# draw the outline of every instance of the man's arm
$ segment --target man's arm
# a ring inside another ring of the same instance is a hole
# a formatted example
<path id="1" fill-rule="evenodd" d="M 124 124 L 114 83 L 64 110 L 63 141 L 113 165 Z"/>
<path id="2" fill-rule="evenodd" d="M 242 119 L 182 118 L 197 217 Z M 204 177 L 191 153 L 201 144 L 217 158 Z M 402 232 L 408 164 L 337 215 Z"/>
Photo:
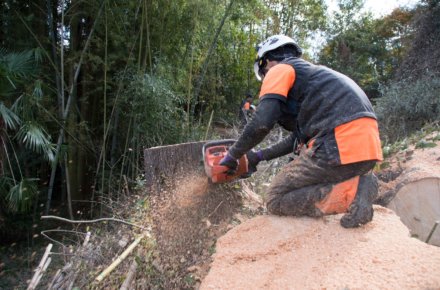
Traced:
<path id="1" fill-rule="evenodd" d="M 261 160 L 271 160 L 288 154 L 294 152 L 295 139 L 297 139 L 296 133 L 292 132 L 289 136 L 283 139 L 279 142 L 270 147 L 264 149 L 260 151 L 262 153 L 257 153 L 261 158 Z"/>
<path id="2" fill-rule="evenodd" d="M 262 141 L 274 126 L 281 116 L 282 114 L 281 108 L 282 104 L 280 100 L 273 98 L 264 98 L 257 107 L 254 117 L 251 122 L 247 124 L 239 138 L 229 150 L 229 155 L 234 158 L 238 159 Z"/>

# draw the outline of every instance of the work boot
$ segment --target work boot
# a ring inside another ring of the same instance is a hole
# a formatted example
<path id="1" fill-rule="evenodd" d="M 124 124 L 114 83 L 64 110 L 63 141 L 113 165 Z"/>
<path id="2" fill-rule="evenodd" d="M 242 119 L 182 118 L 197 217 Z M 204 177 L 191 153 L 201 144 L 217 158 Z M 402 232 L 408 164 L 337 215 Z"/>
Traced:
<path id="1" fill-rule="evenodd" d="M 347 213 L 341 218 L 340 223 L 344 228 L 351 228 L 358 227 L 371 221 L 373 217 L 373 209 L 372 205 L 378 193 L 378 181 L 376 176 L 371 173 L 360 176 L 359 183 L 355 198 L 349 208 Z"/>

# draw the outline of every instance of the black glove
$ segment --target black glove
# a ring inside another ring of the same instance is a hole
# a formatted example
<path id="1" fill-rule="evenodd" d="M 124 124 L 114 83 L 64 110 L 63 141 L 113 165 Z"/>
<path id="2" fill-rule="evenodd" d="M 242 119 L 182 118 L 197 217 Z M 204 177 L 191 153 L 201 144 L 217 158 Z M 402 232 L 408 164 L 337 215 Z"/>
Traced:
<path id="1" fill-rule="evenodd" d="M 263 160 L 263 156 L 261 151 L 255 151 L 251 150 L 246 153 L 246 154 L 248 162 L 248 176 L 252 175 L 253 173 L 257 171 L 257 166 L 260 161 Z"/>
<path id="2" fill-rule="evenodd" d="M 220 162 L 219 165 L 225 166 L 229 168 L 228 169 L 226 172 L 228 175 L 232 175 L 236 172 L 238 164 L 237 160 L 230 155 L 229 156 L 229 152 Z"/>

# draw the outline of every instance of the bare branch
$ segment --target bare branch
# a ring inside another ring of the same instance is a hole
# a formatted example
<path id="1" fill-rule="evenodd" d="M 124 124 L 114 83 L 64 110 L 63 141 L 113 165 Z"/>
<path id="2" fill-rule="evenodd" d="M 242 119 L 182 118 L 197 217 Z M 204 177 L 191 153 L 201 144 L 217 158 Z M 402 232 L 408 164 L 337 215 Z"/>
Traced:
<path id="1" fill-rule="evenodd" d="M 146 230 L 148 229 L 144 227 L 139 225 L 128 222 L 124 220 L 113 218 L 102 218 L 91 220 L 72 220 L 56 216 L 52 216 L 50 215 L 48 216 L 41 216 L 41 219 L 53 219 L 66 222 L 75 224 L 88 223 L 94 223 L 106 221 L 112 221 L 121 223 Z"/>

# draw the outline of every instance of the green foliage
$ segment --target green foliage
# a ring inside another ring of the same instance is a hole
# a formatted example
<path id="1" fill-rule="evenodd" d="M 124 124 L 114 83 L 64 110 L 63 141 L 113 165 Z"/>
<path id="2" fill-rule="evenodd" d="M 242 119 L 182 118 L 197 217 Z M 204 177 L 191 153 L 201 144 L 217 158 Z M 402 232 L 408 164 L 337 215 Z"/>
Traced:
<path id="1" fill-rule="evenodd" d="M 403 37 L 409 29 L 409 22 L 413 13 L 401 10 L 395 10 L 392 14 L 381 19 L 373 19 L 371 14 L 359 14 L 359 9 L 362 5 L 362 1 L 344 1 L 331 24 L 327 43 L 318 56 L 319 62 L 351 77 L 364 89 L 370 98 L 375 98 L 380 96 L 380 86 L 389 81 L 403 56 Z"/>
<path id="2" fill-rule="evenodd" d="M 51 142 L 50 137 L 46 131 L 36 122 L 29 121 L 23 124 L 20 128 L 16 136 L 19 141 L 25 145 L 25 147 L 37 153 L 41 154 L 50 161 L 53 162 L 55 158 L 55 150 L 54 146 Z"/>
<path id="3" fill-rule="evenodd" d="M 434 142 L 428 142 L 425 140 L 421 140 L 416 144 L 415 148 L 432 148 L 437 146 L 438 145 Z"/>
<path id="4" fill-rule="evenodd" d="M 28 50 L 20 52 L 7 52 L 5 48 L 0 48 L 0 95 L 5 96 L 9 96 L 21 86 L 19 85 L 23 85 L 24 81 L 35 75 L 36 71 L 35 63 L 41 60 L 41 55 L 39 50 Z"/>
<path id="5" fill-rule="evenodd" d="M 436 146 L 436 142 L 440 140 L 440 126 L 438 122 L 433 122 L 425 125 L 419 130 L 413 132 L 407 135 L 403 138 L 398 140 L 393 140 L 388 138 L 384 138 L 383 152 L 384 158 L 386 158 L 398 152 L 408 150 L 412 145 L 416 148 L 431 148 Z M 384 164 L 379 167 L 384 168 Z"/>
<path id="6" fill-rule="evenodd" d="M 38 109 L 44 95 L 41 80 L 37 79 L 38 65 L 41 60 L 40 50 L 29 50 L 21 52 L 8 52 L 4 49 L 0 49 L 0 95 L 5 98 L 0 102 L 0 116 L 6 126 L 1 129 L 1 162 L 8 165 L 3 168 L 0 194 L 5 201 L 10 212 L 28 212 L 37 195 L 37 179 L 31 175 L 38 176 L 38 173 L 32 172 L 31 168 L 36 163 L 41 162 L 40 157 L 44 157 L 49 161 L 53 161 L 55 154 L 50 135 L 44 128 L 44 121 Z"/>
<path id="7" fill-rule="evenodd" d="M 123 76 L 119 80 L 127 84 L 122 92 L 124 98 L 122 106 L 124 108 L 123 113 L 126 119 L 134 121 L 135 127 L 135 133 L 138 137 L 142 145 L 149 147 L 157 145 L 177 143 L 183 140 L 185 120 L 185 114 L 181 107 L 183 103 L 183 99 L 170 90 L 170 85 L 164 80 L 148 74 L 142 74 L 135 71 L 130 71 Z"/>
<path id="8" fill-rule="evenodd" d="M 415 131 L 418 130 L 428 123 L 440 120 L 440 77 L 433 75 L 427 75 L 420 79 L 416 80 L 409 79 L 397 82 L 385 88 L 382 92 L 383 96 L 377 100 L 376 106 L 376 112 L 380 121 L 382 134 L 386 139 L 393 140 L 397 140 L 409 135 Z"/>
<path id="9" fill-rule="evenodd" d="M 0 115 L 7 127 L 11 129 L 16 129 L 17 127 L 20 123 L 21 122 L 19 117 L 13 112 L 5 106 L 3 102 L 0 101 Z"/>
<path id="10" fill-rule="evenodd" d="M 25 178 L 16 183 L 13 179 L 4 176 L 0 178 L 0 193 L 5 194 L 4 198 L 7 204 L 9 211 L 14 212 L 25 213 L 29 212 L 38 193 L 38 189 L 37 182 L 40 179 L 32 178 Z"/>

